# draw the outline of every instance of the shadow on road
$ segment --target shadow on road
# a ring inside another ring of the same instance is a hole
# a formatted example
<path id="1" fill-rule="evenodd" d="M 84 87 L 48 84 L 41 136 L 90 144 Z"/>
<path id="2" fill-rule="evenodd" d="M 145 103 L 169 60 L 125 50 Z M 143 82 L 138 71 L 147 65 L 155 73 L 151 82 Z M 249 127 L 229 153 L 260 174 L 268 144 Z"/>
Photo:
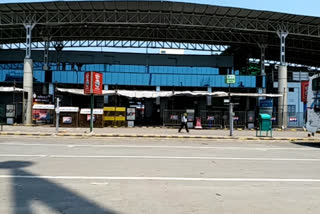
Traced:
<path id="1" fill-rule="evenodd" d="M 293 144 L 297 144 L 296 145 L 309 147 L 320 148 L 320 142 L 293 142 Z"/>
<path id="2" fill-rule="evenodd" d="M 116 214 L 116 212 L 106 209 L 73 191 L 66 189 L 66 188 L 47 179 L 37 177 L 38 175 L 30 173 L 22 169 L 22 168 L 30 166 L 34 163 L 26 161 L 8 161 L 6 162 L 0 162 L 0 169 L 9 169 L 11 174 L 13 177 L 11 183 L 14 203 L 14 214 L 32 214 L 31 204 L 36 201 L 40 202 L 58 213 L 67 214 Z"/>

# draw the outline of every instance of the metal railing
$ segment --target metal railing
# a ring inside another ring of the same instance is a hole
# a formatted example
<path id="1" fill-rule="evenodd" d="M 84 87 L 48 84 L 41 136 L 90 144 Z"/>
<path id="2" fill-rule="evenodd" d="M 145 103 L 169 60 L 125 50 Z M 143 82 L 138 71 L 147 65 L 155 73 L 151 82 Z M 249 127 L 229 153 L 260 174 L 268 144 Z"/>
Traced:
<path id="1" fill-rule="evenodd" d="M 229 128 L 229 115 L 228 111 L 211 111 L 203 110 L 199 112 L 203 129 L 204 128 Z M 179 126 L 180 124 L 182 114 L 185 113 L 185 110 L 167 110 L 169 109 L 163 111 L 163 126 Z M 288 121 L 287 128 L 301 128 L 305 126 L 306 120 L 306 113 L 300 112 L 287 112 L 288 117 Z M 234 111 L 234 128 L 247 128 L 248 126 L 248 113 L 245 111 Z M 272 115 L 272 128 L 282 128 L 278 124 L 278 113 L 273 111 Z M 257 126 L 256 117 L 254 121 L 256 128 Z"/>
<path id="2" fill-rule="evenodd" d="M 179 126 L 181 122 L 181 115 L 187 111 L 183 110 L 173 110 L 165 109 L 163 112 L 163 126 Z"/>
<path id="3" fill-rule="evenodd" d="M 288 116 L 288 120 L 287 127 L 290 128 L 301 128 L 305 126 L 306 122 L 306 113 L 302 112 L 285 112 L 282 114 L 287 114 Z M 272 115 L 272 124 L 273 128 L 281 128 L 278 123 L 278 114 L 277 112 L 273 112 Z"/>

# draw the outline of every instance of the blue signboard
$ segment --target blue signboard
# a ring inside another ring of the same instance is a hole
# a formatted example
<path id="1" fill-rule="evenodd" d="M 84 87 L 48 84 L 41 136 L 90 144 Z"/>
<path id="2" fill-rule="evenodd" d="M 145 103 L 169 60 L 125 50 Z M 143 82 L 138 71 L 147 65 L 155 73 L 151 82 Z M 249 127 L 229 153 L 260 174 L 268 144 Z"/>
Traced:
<path id="1" fill-rule="evenodd" d="M 273 106 L 273 99 L 263 99 L 265 100 L 260 100 L 260 107 L 265 108 L 272 108 Z"/>

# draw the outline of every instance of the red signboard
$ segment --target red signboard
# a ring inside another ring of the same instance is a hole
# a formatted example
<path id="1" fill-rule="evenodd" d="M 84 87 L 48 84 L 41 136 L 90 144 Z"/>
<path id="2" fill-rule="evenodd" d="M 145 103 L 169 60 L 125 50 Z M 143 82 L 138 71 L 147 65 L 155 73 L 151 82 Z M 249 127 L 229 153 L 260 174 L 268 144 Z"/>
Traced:
<path id="1" fill-rule="evenodd" d="M 85 72 L 84 81 L 84 93 L 87 94 L 91 94 L 91 72 Z"/>
<path id="2" fill-rule="evenodd" d="M 301 101 L 306 103 L 307 101 L 307 97 L 308 91 L 309 81 L 302 81 L 301 84 Z"/>
<path id="3" fill-rule="evenodd" d="M 103 77 L 102 73 L 94 72 L 86 72 L 84 78 L 84 93 L 87 94 L 102 94 Z"/>
<path id="4" fill-rule="evenodd" d="M 93 73 L 93 78 L 92 82 L 93 94 L 102 94 L 103 77 L 102 73 L 94 72 Z"/>

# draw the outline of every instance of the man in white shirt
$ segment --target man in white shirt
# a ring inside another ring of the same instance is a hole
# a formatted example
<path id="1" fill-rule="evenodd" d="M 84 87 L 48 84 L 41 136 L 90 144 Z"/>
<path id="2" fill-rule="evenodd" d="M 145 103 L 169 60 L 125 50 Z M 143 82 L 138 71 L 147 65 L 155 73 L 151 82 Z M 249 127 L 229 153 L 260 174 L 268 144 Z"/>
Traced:
<path id="1" fill-rule="evenodd" d="M 189 130 L 187 124 L 187 113 L 184 113 L 181 118 L 181 124 L 180 128 L 178 132 L 180 133 L 182 128 L 185 127 L 186 130 L 189 134 Z"/>

